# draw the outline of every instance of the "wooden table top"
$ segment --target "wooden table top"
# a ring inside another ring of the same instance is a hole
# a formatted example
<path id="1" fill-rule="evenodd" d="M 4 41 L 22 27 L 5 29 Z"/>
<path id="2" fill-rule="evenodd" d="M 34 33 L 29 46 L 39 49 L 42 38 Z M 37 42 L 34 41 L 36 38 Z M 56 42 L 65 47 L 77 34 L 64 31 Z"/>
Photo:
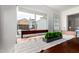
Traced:
<path id="1" fill-rule="evenodd" d="M 72 39 L 67 41 L 53 47 L 49 48 L 45 50 L 42 50 L 41 53 L 79 53 L 79 39 L 78 38 L 74 38 Z"/>

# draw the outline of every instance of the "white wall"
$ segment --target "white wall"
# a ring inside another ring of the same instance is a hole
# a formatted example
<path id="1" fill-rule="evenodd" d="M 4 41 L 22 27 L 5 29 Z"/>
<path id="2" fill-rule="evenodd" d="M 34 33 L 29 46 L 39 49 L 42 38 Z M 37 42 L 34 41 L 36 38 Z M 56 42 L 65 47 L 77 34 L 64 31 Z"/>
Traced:
<path id="1" fill-rule="evenodd" d="M 61 30 L 65 30 L 66 32 L 68 30 L 68 26 L 67 19 L 68 21 L 67 16 L 70 15 L 71 15 L 79 13 L 79 7 L 75 7 L 73 8 L 72 8 L 68 10 L 62 12 L 61 15 Z"/>
<path id="2" fill-rule="evenodd" d="M 13 6 L 9 5 L 11 6 L 6 5 L 8 6 L 3 5 L 5 6 L 0 6 L 0 52 L 10 52 L 11 48 L 12 50 L 16 42 L 16 27 L 17 29 L 16 24 L 16 6 Z"/>
<path id="3" fill-rule="evenodd" d="M 32 11 L 31 11 L 33 14 L 34 12 L 39 13 L 37 12 L 47 14 L 48 18 L 48 29 L 49 31 L 53 31 L 53 17 L 54 15 L 58 15 L 59 17 L 60 13 L 59 12 L 44 5 L 21 5 L 23 6 L 19 6 L 19 10 L 21 11 L 25 11 L 26 12 L 26 10 L 25 10 L 26 8 L 29 13 L 29 10 L 34 10 Z"/>

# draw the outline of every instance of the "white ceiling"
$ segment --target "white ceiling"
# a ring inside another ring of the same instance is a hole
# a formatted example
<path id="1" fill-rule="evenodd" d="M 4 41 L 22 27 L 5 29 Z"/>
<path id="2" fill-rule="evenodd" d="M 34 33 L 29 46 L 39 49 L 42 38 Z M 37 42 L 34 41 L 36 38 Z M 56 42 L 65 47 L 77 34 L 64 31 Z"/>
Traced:
<path id="1" fill-rule="evenodd" d="M 49 7 L 56 10 L 60 11 L 64 11 L 69 9 L 75 7 L 79 6 L 79 5 L 46 5 Z"/>

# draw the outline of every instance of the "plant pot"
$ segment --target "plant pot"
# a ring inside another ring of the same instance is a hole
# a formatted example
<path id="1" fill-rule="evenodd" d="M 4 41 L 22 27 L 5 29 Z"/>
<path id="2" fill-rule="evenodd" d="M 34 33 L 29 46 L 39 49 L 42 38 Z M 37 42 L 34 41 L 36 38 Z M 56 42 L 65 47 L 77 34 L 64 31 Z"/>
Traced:
<path id="1" fill-rule="evenodd" d="M 63 37 L 58 37 L 56 38 L 51 38 L 47 39 L 43 38 L 43 41 L 48 43 L 53 41 L 61 39 Z"/>

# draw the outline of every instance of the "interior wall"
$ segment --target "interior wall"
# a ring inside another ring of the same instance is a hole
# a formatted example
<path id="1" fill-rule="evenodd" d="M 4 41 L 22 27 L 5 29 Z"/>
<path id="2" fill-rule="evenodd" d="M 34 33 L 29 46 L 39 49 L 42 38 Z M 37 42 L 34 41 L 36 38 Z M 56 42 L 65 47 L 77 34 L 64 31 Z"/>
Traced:
<path id="1" fill-rule="evenodd" d="M 16 15 L 17 17 L 16 12 L 16 6 L 8 5 L 4 6 L 6 5 L 1 5 L 0 8 L 0 35 L 1 33 L 0 38 L 0 52 L 11 52 L 14 48 L 15 43 L 16 45 L 16 27 L 17 29 L 16 24 Z"/>
<path id="2" fill-rule="evenodd" d="M 61 12 L 61 30 L 66 31 L 68 30 L 68 20 L 67 16 L 70 15 L 76 14 L 79 13 L 79 7 L 78 6 L 73 8 L 72 8 L 65 11 Z"/>

